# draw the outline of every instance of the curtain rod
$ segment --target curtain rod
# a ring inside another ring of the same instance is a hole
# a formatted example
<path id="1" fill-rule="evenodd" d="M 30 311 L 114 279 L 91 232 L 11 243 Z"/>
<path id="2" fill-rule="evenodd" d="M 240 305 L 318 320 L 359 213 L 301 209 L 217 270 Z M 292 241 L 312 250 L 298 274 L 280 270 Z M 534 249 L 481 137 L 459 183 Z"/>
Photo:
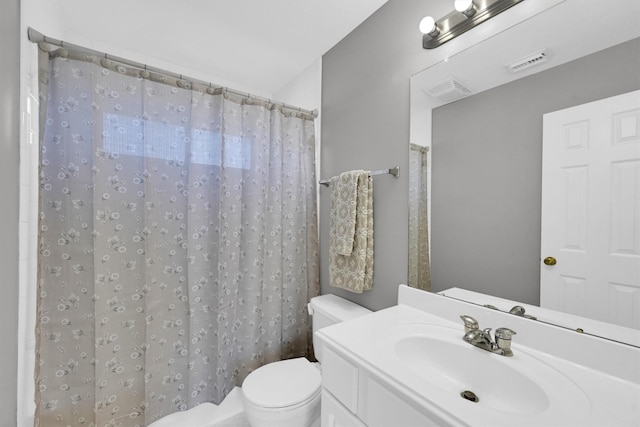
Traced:
<path id="1" fill-rule="evenodd" d="M 399 166 L 398 166 L 387 169 L 378 170 L 374 171 L 370 171 L 369 174 L 371 176 L 387 174 L 389 174 L 395 177 L 396 178 L 398 178 L 399 174 Z M 320 180 L 319 183 L 320 184 L 328 187 L 330 183 L 330 180 Z"/>
<path id="2" fill-rule="evenodd" d="M 304 114 L 310 115 L 315 118 L 318 116 L 318 110 L 309 110 L 280 102 L 267 98 L 250 94 L 245 92 L 238 91 L 234 89 L 213 84 L 208 82 L 144 64 L 81 46 L 48 37 L 39 32 L 31 27 L 28 27 L 28 39 L 35 44 L 45 43 L 65 49 L 69 49 L 81 53 L 117 62 L 122 64 L 151 72 L 182 81 L 187 81 L 210 87 L 245 98 L 248 98 L 282 106 L 285 109 L 297 111 Z"/>

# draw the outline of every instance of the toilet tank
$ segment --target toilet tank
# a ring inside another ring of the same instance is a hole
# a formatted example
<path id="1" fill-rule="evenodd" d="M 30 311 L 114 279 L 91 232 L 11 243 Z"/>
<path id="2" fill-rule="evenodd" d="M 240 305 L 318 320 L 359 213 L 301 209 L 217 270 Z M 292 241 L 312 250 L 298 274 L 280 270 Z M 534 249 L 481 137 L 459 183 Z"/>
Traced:
<path id="1" fill-rule="evenodd" d="M 309 313 L 312 317 L 313 338 L 314 352 L 317 360 L 321 362 L 322 353 L 322 349 L 318 339 L 316 338 L 315 331 L 331 325 L 342 322 L 371 313 L 371 310 L 365 308 L 359 305 L 345 299 L 332 294 L 327 294 L 311 298 L 309 305 Z"/>

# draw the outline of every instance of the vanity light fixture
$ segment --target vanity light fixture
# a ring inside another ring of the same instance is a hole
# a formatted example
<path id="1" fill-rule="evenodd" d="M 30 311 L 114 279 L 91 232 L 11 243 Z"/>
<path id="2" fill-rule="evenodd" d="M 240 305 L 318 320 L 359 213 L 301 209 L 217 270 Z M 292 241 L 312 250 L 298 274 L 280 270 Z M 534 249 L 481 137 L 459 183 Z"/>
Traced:
<path id="1" fill-rule="evenodd" d="M 423 34 L 423 49 L 433 49 L 447 42 L 504 11 L 525 0 L 455 0 L 454 6 L 455 10 L 451 12 L 442 18 L 436 21 L 433 17 L 429 16 L 422 19 L 420 23 L 420 30 Z"/>

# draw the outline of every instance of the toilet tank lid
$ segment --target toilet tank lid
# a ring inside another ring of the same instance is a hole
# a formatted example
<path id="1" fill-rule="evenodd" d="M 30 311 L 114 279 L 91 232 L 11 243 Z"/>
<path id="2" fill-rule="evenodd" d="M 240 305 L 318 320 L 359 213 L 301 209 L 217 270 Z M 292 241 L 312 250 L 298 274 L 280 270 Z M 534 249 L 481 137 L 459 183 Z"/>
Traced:
<path id="1" fill-rule="evenodd" d="M 337 322 L 342 322 L 371 313 L 372 311 L 366 308 L 345 299 L 332 294 L 325 294 L 311 299 L 309 305 L 309 314 L 314 314 L 316 310 L 325 316 Z"/>

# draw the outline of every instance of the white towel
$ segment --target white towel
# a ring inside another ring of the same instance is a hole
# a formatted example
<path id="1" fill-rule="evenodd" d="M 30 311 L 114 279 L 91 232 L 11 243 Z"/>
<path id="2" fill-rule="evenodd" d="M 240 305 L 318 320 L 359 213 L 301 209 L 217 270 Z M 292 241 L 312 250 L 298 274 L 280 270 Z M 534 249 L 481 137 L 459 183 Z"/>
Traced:
<path id="1" fill-rule="evenodd" d="M 371 289 L 373 282 L 373 203 L 372 180 L 368 172 L 359 170 L 344 173 L 337 177 L 331 178 L 331 210 L 330 214 L 329 271 L 330 285 L 358 293 Z"/>

